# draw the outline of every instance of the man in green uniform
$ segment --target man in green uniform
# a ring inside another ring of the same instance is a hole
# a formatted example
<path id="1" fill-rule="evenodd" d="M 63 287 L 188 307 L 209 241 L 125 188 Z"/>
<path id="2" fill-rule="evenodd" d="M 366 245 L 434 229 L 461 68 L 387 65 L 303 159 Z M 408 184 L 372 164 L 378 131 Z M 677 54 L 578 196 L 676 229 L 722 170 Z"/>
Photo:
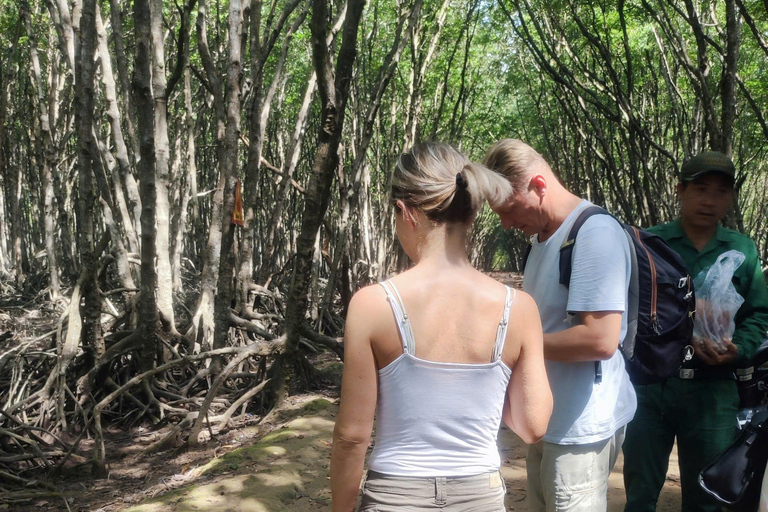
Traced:
<path id="1" fill-rule="evenodd" d="M 747 259 L 736 271 L 732 281 L 737 291 L 745 300 L 735 318 L 735 330 L 732 341 L 726 340 L 727 351 L 721 354 L 699 340 L 694 340 L 694 356 L 679 372 L 662 383 L 636 387 L 638 406 L 634 419 L 628 426 L 624 446 L 624 477 L 627 496 L 626 512 L 651 512 L 656 510 L 656 503 L 666 477 L 670 453 L 677 437 L 682 493 L 682 512 L 721 511 L 721 505 L 703 491 L 698 484 L 698 475 L 708 461 L 725 449 L 735 438 L 739 399 L 734 372 L 737 367 L 746 366 L 765 337 L 768 329 L 768 291 L 754 242 L 747 236 L 719 225 L 733 201 L 735 167 L 730 158 L 721 153 L 707 151 L 683 163 L 678 190 L 681 207 L 680 218 L 671 223 L 655 226 L 648 230 L 661 236 L 684 260 L 692 277 L 712 265 L 720 254 L 734 249 L 743 253 Z"/>

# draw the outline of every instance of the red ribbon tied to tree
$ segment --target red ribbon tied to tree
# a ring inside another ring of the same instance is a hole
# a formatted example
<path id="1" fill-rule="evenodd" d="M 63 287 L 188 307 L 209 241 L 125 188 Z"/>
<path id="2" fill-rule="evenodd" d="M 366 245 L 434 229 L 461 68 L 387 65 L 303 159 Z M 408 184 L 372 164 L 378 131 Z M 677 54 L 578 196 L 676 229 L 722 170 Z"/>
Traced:
<path id="1" fill-rule="evenodd" d="M 232 215 L 232 224 L 234 224 L 243 227 L 245 223 L 244 220 L 244 212 L 240 180 L 238 179 L 235 185 L 235 196 L 234 207 Z"/>

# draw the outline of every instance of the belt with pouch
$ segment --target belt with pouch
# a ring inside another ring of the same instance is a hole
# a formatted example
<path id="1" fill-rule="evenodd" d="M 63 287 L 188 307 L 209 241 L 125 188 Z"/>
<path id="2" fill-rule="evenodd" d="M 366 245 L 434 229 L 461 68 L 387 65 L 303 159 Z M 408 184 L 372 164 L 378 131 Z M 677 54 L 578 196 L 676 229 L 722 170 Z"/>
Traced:
<path id="1" fill-rule="evenodd" d="M 727 367 L 712 367 L 708 368 L 680 368 L 677 373 L 676 376 L 682 380 L 736 380 L 733 368 Z"/>

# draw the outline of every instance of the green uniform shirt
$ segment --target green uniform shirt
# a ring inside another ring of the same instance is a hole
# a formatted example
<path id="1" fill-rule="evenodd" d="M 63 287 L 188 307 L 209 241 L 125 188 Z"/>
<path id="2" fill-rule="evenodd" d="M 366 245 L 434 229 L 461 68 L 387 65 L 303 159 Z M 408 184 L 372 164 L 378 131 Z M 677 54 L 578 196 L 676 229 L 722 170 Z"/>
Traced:
<path id="1" fill-rule="evenodd" d="M 730 250 L 742 251 L 746 258 L 742 265 L 736 270 L 732 281 L 736 290 L 745 300 L 735 318 L 735 329 L 733 341 L 739 348 L 739 360 L 737 364 L 749 361 L 766 337 L 768 329 L 768 289 L 754 242 L 748 237 L 736 231 L 728 229 L 718 224 L 715 234 L 700 252 L 686 235 L 679 219 L 669 223 L 650 227 L 648 231 L 659 235 L 681 256 L 687 267 L 690 275 L 694 278 L 703 270 L 714 264 L 719 255 Z"/>

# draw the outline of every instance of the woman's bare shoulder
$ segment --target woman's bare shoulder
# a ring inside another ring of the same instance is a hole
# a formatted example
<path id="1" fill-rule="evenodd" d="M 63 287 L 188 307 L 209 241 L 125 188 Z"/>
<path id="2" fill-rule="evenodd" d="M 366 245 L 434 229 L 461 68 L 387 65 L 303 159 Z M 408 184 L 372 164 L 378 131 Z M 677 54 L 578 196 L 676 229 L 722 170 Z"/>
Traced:
<path id="1" fill-rule="evenodd" d="M 510 315 L 518 315 L 524 317 L 535 313 L 538 319 L 538 308 L 532 296 L 522 290 L 518 289 L 517 288 Z"/>
<path id="2" fill-rule="evenodd" d="M 374 284 L 362 288 L 355 293 L 350 302 L 347 314 L 347 323 L 358 321 L 369 321 L 384 315 L 390 308 L 384 288 L 378 284 Z"/>

